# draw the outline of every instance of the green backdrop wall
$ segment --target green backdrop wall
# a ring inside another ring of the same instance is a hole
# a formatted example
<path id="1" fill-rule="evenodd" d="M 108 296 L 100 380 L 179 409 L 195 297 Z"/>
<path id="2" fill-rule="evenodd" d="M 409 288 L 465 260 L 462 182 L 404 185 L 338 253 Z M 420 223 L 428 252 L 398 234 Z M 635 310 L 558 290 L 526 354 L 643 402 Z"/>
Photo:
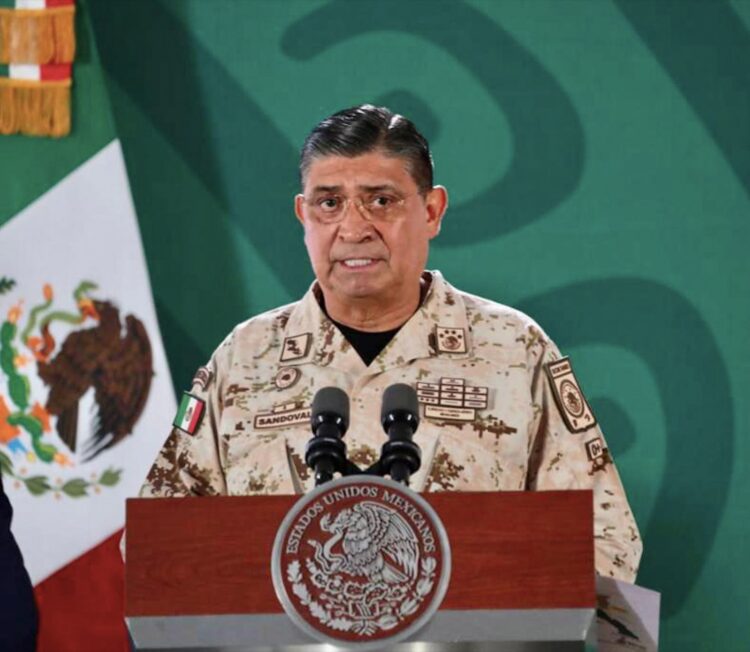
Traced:
<path id="1" fill-rule="evenodd" d="M 313 279 L 292 209 L 298 147 L 313 124 L 332 111 L 366 101 L 385 104 L 413 118 L 433 144 L 437 178 L 451 192 L 451 206 L 429 262 L 460 288 L 518 307 L 532 315 L 575 361 L 577 372 L 608 437 L 646 542 L 639 583 L 663 592 L 662 650 L 747 650 L 750 639 L 747 599 L 750 571 L 745 552 L 750 533 L 750 499 L 747 388 L 750 384 L 750 260 L 750 3 L 745 1 L 513 0 L 450 2 L 202 0 L 87 0 L 79 17 L 80 57 L 76 67 L 74 134 L 61 144 L 16 137 L 0 141 L 0 220 L 6 220 L 46 188 L 12 181 L 25 164 L 44 168 L 50 186 L 75 160 L 83 161 L 117 133 L 123 145 L 175 388 L 182 389 L 231 326 L 255 313 L 298 298 Z M 90 122 L 86 109 L 104 100 L 108 91 L 115 125 Z"/>

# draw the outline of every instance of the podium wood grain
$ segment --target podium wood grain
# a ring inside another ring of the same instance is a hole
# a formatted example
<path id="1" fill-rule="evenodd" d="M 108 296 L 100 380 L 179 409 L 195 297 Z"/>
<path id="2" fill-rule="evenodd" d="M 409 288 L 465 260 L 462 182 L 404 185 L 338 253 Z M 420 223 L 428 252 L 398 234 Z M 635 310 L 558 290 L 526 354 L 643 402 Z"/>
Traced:
<path id="1" fill-rule="evenodd" d="M 271 549 L 278 527 L 297 496 L 271 496 L 267 497 L 210 497 L 167 499 L 130 499 L 127 504 L 126 616 L 200 615 L 282 613 L 270 576 Z M 423 495 L 442 518 L 450 539 L 453 566 L 450 585 L 441 609 L 523 609 L 588 608 L 595 607 L 592 496 L 591 491 L 435 493 Z"/>

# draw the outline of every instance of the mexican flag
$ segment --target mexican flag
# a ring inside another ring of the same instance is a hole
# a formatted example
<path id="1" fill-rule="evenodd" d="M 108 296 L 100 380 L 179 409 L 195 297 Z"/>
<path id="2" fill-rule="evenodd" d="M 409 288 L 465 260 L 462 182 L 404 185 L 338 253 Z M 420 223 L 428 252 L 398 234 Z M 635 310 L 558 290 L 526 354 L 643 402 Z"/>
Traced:
<path id="1" fill-rule="evenodd" d="M 168 431 L 176 405 L 153 302 L 148 273 L 120 144 L 115 133 L 91 29 L 87 29 L 86 59 L 73 64 L 72 127 L 69 137 L 0 136 L 0 325 L 0 464 L 4 486 L 14 510 L 13 531 L 35 588 L 40 618 L 39 651 L 129 650 L 123 619 L 123 566 L 118 547 L 125 516 L 125 498 L 135 496 Z M 44 64 L 9 70 L 14 75 L 43 78 Z M 7 107 L 0 93 L 0 117 Z"/>

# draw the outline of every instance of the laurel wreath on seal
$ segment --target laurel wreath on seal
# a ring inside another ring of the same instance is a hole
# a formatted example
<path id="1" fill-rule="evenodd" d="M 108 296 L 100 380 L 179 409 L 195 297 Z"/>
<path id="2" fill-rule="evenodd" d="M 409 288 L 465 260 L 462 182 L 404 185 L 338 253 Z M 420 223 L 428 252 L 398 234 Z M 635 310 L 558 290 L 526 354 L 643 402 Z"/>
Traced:
<path id="1" fill-rule="evenodd" d="M 420 573 L 413 590 L 408 590 L 402 585 L 387 587 L 382 583 L 365 587 L 365 593 L 375 593 L 369 597 L 370 605 L 375 604 L 377 608 L 387 604 L 385 609 L 378 609 L 371 615 L 352 613 L 351 591 L 361 590 L 361 586 L 352 582 L 342 583 L 340 576 L 330 576 L 325 573 L 310 559 L 305 562 L 310 578 L 311 583 L 321 591 L 319 595 L 320 601 L 313 599 L 302 575 L 300 562 L 296 560 L 287 565 L 287 578 L 292 587 L 293 592 L 314 618 L 327 627 L 336 631 L 351 632 L 363 636 L 370 636 L 379 630 L 391 630 L 407 617 L 416 612 L 420 605 L 431 592 L 434 586 L 437 563 L 435 557 L 427 557 L 420 562 Z M 346 596 L 343 600 L 338 596 L 342 594 Z M 328 606 L 320 603 L 326 602 Z"/>

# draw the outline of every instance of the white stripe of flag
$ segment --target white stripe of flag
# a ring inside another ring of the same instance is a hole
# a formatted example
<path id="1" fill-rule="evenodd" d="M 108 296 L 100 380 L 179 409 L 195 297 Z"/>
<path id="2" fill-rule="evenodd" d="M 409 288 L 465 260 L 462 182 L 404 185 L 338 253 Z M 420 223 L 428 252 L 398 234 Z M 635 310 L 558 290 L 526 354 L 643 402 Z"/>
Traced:
<path id="1" fill-rule="evenodd" d="M 173 425 L 190 434 L 194 432 L 201 415 L 203 411 L 204 405 L 203 401 L 186 393 L 184 393 Z"/>
<path id="2" fill-rule="evenodd" d="M 41 80 L 41 68 L 39 65 L 31 64 L 11 64 L 8 66 L 9 72 L 9 77 L 12 79 L 21 79 L 39 81 Z"/>
<path id="3" fill-rule="evenodd" d="M 16 9 L 26 9 L 31 10 L 46 9 L 46 0 L 16 0 L 15 5 Z"/>

